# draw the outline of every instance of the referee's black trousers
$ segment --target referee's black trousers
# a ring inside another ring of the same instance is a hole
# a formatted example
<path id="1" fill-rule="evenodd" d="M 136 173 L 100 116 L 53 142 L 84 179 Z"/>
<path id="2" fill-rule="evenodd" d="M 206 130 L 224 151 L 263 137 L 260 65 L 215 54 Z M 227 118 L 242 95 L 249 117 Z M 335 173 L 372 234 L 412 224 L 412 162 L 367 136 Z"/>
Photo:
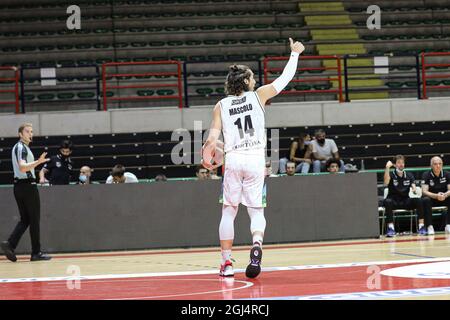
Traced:
<path id="1" fill-rule="evenodd" d="M 14 194 L 20 213 L 20 220 L 8 240 L 9 243 L 14 250 L 17 246 L 22 236 L 29 226 L 30 228 L 30 233 L 32 249 L 32 254 L 36 254 L 40 252 L 40 199 L 38 190 L 36 184 L 24 183 L 16 183 L 14 186 Z"/>

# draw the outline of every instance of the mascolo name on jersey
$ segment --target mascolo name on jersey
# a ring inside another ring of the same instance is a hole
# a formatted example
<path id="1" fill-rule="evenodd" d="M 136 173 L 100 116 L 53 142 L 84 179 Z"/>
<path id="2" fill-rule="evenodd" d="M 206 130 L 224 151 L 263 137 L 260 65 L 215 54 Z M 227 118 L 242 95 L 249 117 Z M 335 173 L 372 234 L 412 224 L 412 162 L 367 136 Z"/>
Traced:
<path id="1" fill-rule="evenodd" d="M 231 116 L 244 113 L 252 110 L 253 108 L 251 102 L 250 104 L 239 107 L 231 108 L 229 110 L 230 116 Z"/>

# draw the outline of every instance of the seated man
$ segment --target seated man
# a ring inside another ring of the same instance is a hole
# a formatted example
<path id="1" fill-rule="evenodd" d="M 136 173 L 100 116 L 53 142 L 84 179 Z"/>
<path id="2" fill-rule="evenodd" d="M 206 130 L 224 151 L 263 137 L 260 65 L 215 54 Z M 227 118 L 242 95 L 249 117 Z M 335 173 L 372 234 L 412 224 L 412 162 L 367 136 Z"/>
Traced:
<path id="1" fill-rule="evenodd" d="M 274 174 L 272 170 L 272 160 L 271 162 L 270 160 L 266 162 L 266 169 L 265 176 L 268 177 L 278 177 L 278 175 Z"/>
<path id="2" fill-rule="evenodd" d="M 292 141 L 289 152 L 286 157 L 280 159 L 279 164 L 279 173 L 286 173 L 286 166 L 287 162 L 291 161 L 296 164 L 296 172 L 305 174 L 309 172 L 310 166 L 312 162 L 311 159 L 311 149 L 310 144 L 311 138 L 309 134 L 305 133 L 300 133 L 298 141 Z"/>
<path id="3" fill-rule="evenodd" d="M 387 237 L 391 237 L 395 236 L 395 230 L 393 220 L 393 210 L 398 209 L 404 209 L 409 210 L 416 209 L 419 216 L 419 234 L 426 235 L 427 233 L 424 226 L 424 213 L 422 200 L 419 198 L 409 198 L 410 187 L 413 193 L 417 193 L 414 176 L 411 173 L 404 171 L 405 165 L 405 158 L 401 155 L 397 155 L 394 159 L 395 163 L 395 170 L 390 173 L 390 169 L 394 164 L 390 161 L 387 162 L 384 176 L 384 185 L 388 187 L 389 192 L 386 198 L 383 202 L 386 214 L 386 224 L 388 222 Z"/>
<path id="4" fill-rule="evenodd" d="M 333 139 L 325 139 L 326 135 L 324 130 L 320 129 L 315 131 L 315 139 L 311 142 L 312 148 L 313 160 L 313 172 L 318 173 L 324 170 L 325 166 L 327 160 L 332 158 L 340 162 L 340 172 L 345 172 L 345 167 L 344 163 L 340 158 L 338 151 L 338 147 Z"/>
<path id="5" fill-rule="evenodd" d="M 167 177 L 163 174 L 158 174 L 157 176 L 156 174 L 155 181 L 156 182 L 163 182 L 167 181 Z"/>
<path id="6" fill-rule="evenodd" d="M 326 163 L 326 170 L 330 173 L 339 173 L 339 169 L 340 163 L 338 160 L 331 158 L 332 159 L 328 159 Z"/>
<path id="7" fill-rule="evenodd" d="M 117 164 L 119 165 L 114 166 L 111 172 L 111 174 L 108 178 L 106 182 L 108 184 L 110 184 L 115 183 L 113 184 L 122 183 L 138 183 L 139 181 L 137 177 L 132 173 L 128 172 L 125 171 L 125 167 L 123 165 Z"/>
<path id="8" fill-rule="evenodd" d="M 218 168 L 214 168 L 214 169 L 208 171 L 209 173 L 209 178 L 213 180 L 219 180 L 223 179 L 218 175 Z"/>
<path id="9" fill-rule="evenodd" d="M 443 172 L 443 160 L 439 157 L 433 157 L 431 160 L 431 170 L 424 173 L 422 179 L 422 185 L 423 203 L 426 216 L 429 216 L 431 228 L 432 211 L 432 207 L 437 206 L 446 206 L 448 210 L 445 231 L 446 233 L 450 233 L 450 184 L 450 172 Z"/>
<path id="10" fill-rule="evenodd" d="M 209 171 L 202 165 L 198 165 L 196 168 L 196 176 L 198 180 L 206 180 L 210 179 Z"/>
<path id="11" fill-rule="evenodd" d="M 84 166 L 80 168 L 80 173 L 79 178 L 77 184 L 81 185 L 98 184 L 98 183 L 91 180 L 92 173 L 92 169 L 88 166 Z"/>
<path id="12" fill-rule="evenodd" d="M 289 161 L 286 165 L 286 174 L 289 176 L 294 176 L 296 172 L 296 167 L 295 162 Z"/>

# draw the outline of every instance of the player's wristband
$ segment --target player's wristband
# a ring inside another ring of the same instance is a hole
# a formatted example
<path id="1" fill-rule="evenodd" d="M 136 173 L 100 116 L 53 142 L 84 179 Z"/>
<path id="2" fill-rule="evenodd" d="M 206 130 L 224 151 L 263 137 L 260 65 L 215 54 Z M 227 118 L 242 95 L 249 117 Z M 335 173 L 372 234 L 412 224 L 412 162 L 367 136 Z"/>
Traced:
<path id="1" fill-rule="evenodd" d="M 297 68 L 299 53 L 295 52 L 291 52 L 290 58 L 284 69 L 282 74 L 275 80 L 274 80 L 272 84 L 274 87 L 277 93 L 279 93 L 285 88 L 295 75 Z"/>

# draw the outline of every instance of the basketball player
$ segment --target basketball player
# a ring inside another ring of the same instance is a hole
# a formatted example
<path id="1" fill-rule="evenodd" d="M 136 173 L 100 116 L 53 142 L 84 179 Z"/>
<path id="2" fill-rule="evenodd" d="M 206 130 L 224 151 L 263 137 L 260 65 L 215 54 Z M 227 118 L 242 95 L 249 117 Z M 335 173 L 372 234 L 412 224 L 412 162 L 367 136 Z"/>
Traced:
<path id="1" fill-rule="evenodd" d="M 220 276 L 234 276 L 233 266 L 231 260 L 231 253 L 234 237 L 234 222 L 240 202 L 246 206 L 251 220 L 250 228 L 253 239 L 253 246 L 250 252 L 250 263 L 246 270 L 246 277 L 253 278 L 258 276 L 261 270 L 262 246 L 266 222 L 264 215 L 263 193 L 265 173 L 265 150 L 266 144 L 265 121 L 265 105 L 267 101 L 281 92 L 292 79 L 296 73 L 299 54 L 303 52 L 305 48 L 300 42 L 295 42 L 289 37 L 291 52 L 290 58 L 281 75 L 270 84 L 261 87 L 254 91 L 255 84 L 254 75 L 250 68 L 244 65 L 234 65 L 230 67 L 225 84 L 226 92 L 228 96 L 217 103 L 214 108 L 212 122 L 209 135 L 202 149 L 204 159 L 213 157 L 217 146 L 220 142 L 218 139 L 222 131 L 224 137 L 225 167 L 223 186 L 223 201 L 222 216 L 219 228 L 222 260 L 220 271 Z M 213 164 L 202 161 L 206 168 L 212 168 Z"/>

